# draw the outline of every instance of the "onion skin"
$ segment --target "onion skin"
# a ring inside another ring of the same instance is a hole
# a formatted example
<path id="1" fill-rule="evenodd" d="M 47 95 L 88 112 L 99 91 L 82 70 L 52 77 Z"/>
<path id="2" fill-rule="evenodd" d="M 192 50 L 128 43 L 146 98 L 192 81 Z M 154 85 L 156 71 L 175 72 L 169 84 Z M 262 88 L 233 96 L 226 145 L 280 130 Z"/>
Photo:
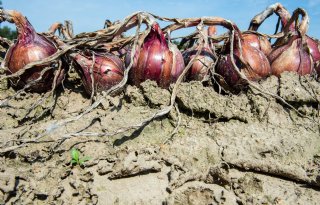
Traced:
<path id="1" fill-rule="evenodd" d="M 258 31 L 257 30 L 264 20 L 270 16 L 274 13 L 279 16 L 282 27 L 282 31 L 295 33 L 293 35 L 299 35 L 296 31 L 296 25 L 295 21 L 290 21 L 291 15 L 286 8 L 279 3 L 272 4 L 268 8 L 257 15 L 252 19 L 248 30 Z M 314 64 L 315 69 L 320 76 L 320 56 L 319 41 L 312 38 L 307 35 L 304 35 L 304 38 L 306 38 L 306 44 L 312 57 Z M 276 75 L 280 75 L 280 70 L 291 71 L 295 71 L 302 75 L 312 72 L 310 69 L 303 68 L 299 68 L 295 59 L 292 63 L 292 67 L 288 66 L 286 69 L 284 65 L 280 65 L 281 63 L 274 62 L 276 65 L 272 66 L 274 71 L 272 72 Z M 298 42 L 296 43 L 290 42 L 290 46 L 284 46 L 289 40 L 284 38 L 280 38 L 275 42 L 274 46 L 274 53 L 268 58 L 274 61 L 274 56 L 281 55 L 279 54 L 287 49 L 284 48 L 295 47 L 303 45 Z M 298 56 L 297 52 L 291 51 L 290 53 L 296 57 L 300 57 L 306 61 L 306 54 L 299 52 L 300 54 Z M 288 63 L 291 61 L 286 59 L 284 63 Z M 306 66 L 309 62 L 305 63 L 301 63 Z M 279 68 L 275 68 L 277 65 L 281 66 Z M 306 13 L 303 9 L 303 11 L 299 13 Z M 282 60 L 285 56 L 281 56 Z M 287 26 L 288 22 L 290 25 Z"/>
<path id="2" fill-rule="evenodd" d="M 176 82 L 176 81 L 182 72 L 185 66 L 181 52 L 174 46 L 169 46 L 162 31 L 157 23 L 154 23 L 151 28 L 150 33 L 146 37 L 141 48 L 138 48 L 136 52 L 134 57 L 134 61 L 131 69 L 129 73 L 129 79 L 131 83 L 138 86 L 142 82 L 148 79 L 156 81 L 160 87 L 164 88 L 168 88 L 170 84 Z M 126 66 L 130 65 L 131 55 L 131 51 L 129 51 L 126 56 Z"/>
<path id="3" fill-rule="evenodd" d="M 299 8 L 294 11 L 293 15 L 287 23 L 286 27 L 284 28 L 285 36 L 281 38 L 275 43 L 275 47 L 268 57 L 271 65 L 273 75 L 279 76 L 283 71 L 296 72 L 300 75 L 312 74 L 314 71 L 314 61 L 315 57 L 319 57 L 319 52 L 317 44 L 314 40 L 307 36 L 306 33 L 308 28 L 309 18 L 305 10 Z M 291 27 L 292 23 L 298 18 L 301 13 L 302 19 L 298 29 L 300 31 L 291 31 Z"/>
<path id="4" fill-rule="evenodd" d="M 217 31 L 217 30 L 216 26 L 208 26 L 208 28 L 207 32 L 209 37 L 212 37 L 216 35 Z"/>
<path id="5" fill-rule="evenodd" d="M 307 35 L 305 35 L 307 45 L 310 51 L 311 56 L 312 54 L 313 61 L 315 64 L 318 75 L 320 74 L 320 67 L 318 66 L 316 66 L 316 62 L 319 61 L 320 61 L 320 50 L 319 46 L 320 44 L 318 40 L 312 38 Z M 282 6 L 281 6 L 275 11 L 276 13 L 280 18 L 282 26 L 282 28 L 285 28 L 291 17 L 290 13 Z M 296 31 L 295 22 L 292 22 L 289 26 L 288 31 L 293 32 L 295 33 Z M 276 42 L 275 44 L 277 44 Z"/>
<path id="6" fill-rule="evenodd" d="M 75 54 L 71 54 L 71 56 L 75 62 L 76 69 L 80 74 L 86 92 L 90 95 L 94 92 L 99 92 L 106 91 L 113 86 L 117 84 L 123 79 L 124 73 L 124 66 L 121 60 L 116 56 L 112 54 L 95 54 L 94 57 L 95 62 L 93 64 L 93 57 L 88 55 Z M 92 87 L 91 68 L 92 70 L 93 77 L 94 83 L 94 88 Z"/>
<path id="7" fill-rule="evenodd" d="M 297 36 L 296 36 L 292 38 L 291 38 L 289 42 L 286 44 L 274 50 L 268 57 L 269 60 L 271 65 L 272 73 L 273 75 L 280 76 L 281 73 L 285 71 L 293 72 L 297 72 L 299 75 L 303 75 L 310 74 L 313 72 L 313 61 L 310 55 L 307 50 L 302 44 L 302 39 Z"/>
<path id="8" fill-rule="evenodd" d="M 262 51 L 266 56 L 270 54 L 272 50 L 271 44 L 265 36 L 254 33 L 247 32 L 249 33 L 243 33 L 242 36 L 244 41 L 257 49 Z"/>
<path id="9" fill-rule="evenodd" d="M 216 58 L 209 45 L 211 45 L 211 47 L 214 47 L 214 44 L 209 40 L 212 40 L 208 38 L 204 43 L 198 56 L 196 57 L 197 52 L 199 51 L 200 47 L 199 43 L 188 49 L 183 52 L 183 56 L 185 64 L 186 65 L 194 58 L 196 58 L 188 72 L 186 78 L 187 80 L 192 81 L 192 80 L 197 81 L 201 81 L 205 80 L 209 73 L 210 68 L 212 68 L 215 62 Z M 208 26 L 207 33 L 207 37 L 212 37 L 216 35 L 216 26 Z"/>
<path id="10" fill-rule="evenodd" d="M 306 41 L 306 43 L 309 49 L 311 56 L 312 56 L 315 68 L 319 76 L 320 74 L 320 67 L 318 63 L 316 62 L 320 61 L 320 47 L 319 49 L 320 44 L 318 40 L 312 38 L 307 35 L 305 35 Z M 282 26 L 282 28 L 284 28 L 290 20 L 291 16 L 287 9 L 282 6 L 279 6 L 277 10 L 275 11 L 276 13 L 280 18 Z M 289 27 L 288 30 L 292 32 L 296 32 L 295 23 L 296 22 L 292 22 Z"/>
<path id="11" fill-rule="evenodd" d="M 216 66 L 215 67 L 215 72 L 225 79 L 220 81 L 222 83 L 230 88 L 240 83 L 240 77 L 236 71 L 236 67 L 234 65 L 231 61 L 232 57 L 233 57 L 237 66 L 244 75 L 250 80 L 258 80 L 267 77 L 271 72 L 270 65 L 266 56 L 259 50 L 251 46 L 250 44 L 243 40 L 241 32 L 237 26 L 232 22 L 228 20 L 218 17 L 205 17 L 201 18 L 191 18 L 184 20 L 179 20 L 179 24 L 175 23 L 166 27 L 164 30 L 167 31 L 173 31 L 178 29 L 187 27 L 196 26 L 200 24 L 211 25 L 219 25 L 224 27 L 231 31 L 235 33 L 234 37 L 233 42 L 227 41 L 220 55 Z M 231 56 L 231 49 L 230 49 L 232 43 L 233 45 L 233 56 Z"/>
<path id="12" fill-rule="evenodd" d="M 238 28 L 235 37 L 233 52 L 233 57 L 237 66 L 242 73 L 246 76 L 248 80 L 253 81 L 257 81 L 261 79 L 265 78 L 270 75 L 271 71 L 270 65 L 268 60 L 262 51 L 252 46 L 249 42 L 244 40 Z M 224 78 L 224 81 L 221 81 L 222 85 L 229 88 L 234 89 L 239 86 L 243 85 L 243 81 L 236 71 L 234 66 L 231 60 L 230 47 L 230 43 L 229 41 L 224 52 L 220 57 L 217 64 L 216 68 L 216 72 Z M 237 43 L 240 42 L 241 46 Z"/>
<path id="13" fill-rule="evenodd" d="M 189 81 L 195 80 L 196 81 L 200 81 L 204 80 L 207 75 L 208 77 L 210 67 L 212 67 L 215 61 L 215 57 L 211 50 L 206 46 L 204 46 L 194 62 L 191 67 L 186 77 Z M 184 60 L 186 65 L 194 58 L 196 57 L 196 53 L 198 52 L 199 48 L 195 48 L 197 49 L 189 49 L 184 52 L 183 53 Z"/>
<path id="14" fill-rule="evenodd" d="M 29 63 L 35 62 L 41 60 L 50 56 L 57 52 L 57 49 L 53 43 L 45 37 L 41 35 L 36 33 L 36 32 L 30 23 L 21 13 L 14 11 L 5 11 L 12 19 L 12 21 L 17 25 L 18 35 L 17 42 L 12 45 L 9 49 L 7 54 L 5 58 L 5 64 L 8 68 L 8 74 L 12 74 L 17 72 Z M 27 84 L 31 83 L 28 89 L 29 91 L 40 92 L 44 92 L 52 88 L 54 77 L 56 75 L 58 75 L 56 85 L 60 84 L 63 78 L 65 73 L 62 68 L 60 72 L 55 74 L 54 69 L 46 71 L 41 77 L 41 71 L 50 65 L 46 65 L 44 66 L 36 66 L 27 70 L 18 78 L 11 79 L 13 87 L 20 88 L 24 87 Z M 40 77 L 42 79 L 37 80 Z M 38 82 L 33 82 L 36 80 Z"/>
<path id="15" fill-rule="evenodd" d="M 310 53 L 313 59 L 314 64 L 314 68 L 316 71 L 318 76 L 320 76 L 320 48 L 320 43 L 319 41 L 308 36 L 306 36 L 306 40 L 309 50 Z"/>

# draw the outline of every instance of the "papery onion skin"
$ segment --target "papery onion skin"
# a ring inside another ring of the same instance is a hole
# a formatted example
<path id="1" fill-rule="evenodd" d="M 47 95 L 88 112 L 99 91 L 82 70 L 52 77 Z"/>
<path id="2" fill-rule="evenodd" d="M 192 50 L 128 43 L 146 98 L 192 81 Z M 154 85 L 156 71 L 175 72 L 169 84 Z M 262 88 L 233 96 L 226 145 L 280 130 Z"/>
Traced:
<path id="1" fill-rule="evenodd" d="M 320 76 L 320 44 L 319 40 L 314 39 L 308 36 L 306 36 L 307 46 L 308 44 L 309 51 L 312 56 L 314 64 L 314 68 L 316 71 L 318 76 Z"/>
<path id="2" fill-rule="evenodd" d="M 170 83 L 174 83 L 178 78 L 182 72 L 185 66 L 181 52 L 173 45 L 169 46 L 165 37 L 158 24 L 154 23 L 151 28 L 150 32 L 144 40 L 144 42 L 140 49 L 138 47 L 134 57 L 134 61 L 131 69 L 129 75 L 130 82 L 135 85 L 140 85 L 140 83 L 148 79 L 156 81 L 160 87 L 167 88 L 169 87 Z M 126 67 L 130 64 L 131 58 L 131 51 L 129 51 L 126 56 Z"/>
<path id="3" fill-rule="evenodd" d="M 306 41 L 306 43 L 309 49 L 309 51 L 312 57 L 314 65 L 313 66 L 319 76 L 320 74 L 320 63 L 316 63 L 320 61 L 320 47 L 319 49 L 320 44 L 318 40 L 312 38 L 307 35 L 305 35 Z M 275 11 L 278 16 L 279 16 L 281 21 L 282 27 L 283 28 L 286 26 L 289 21 L 291 17 L 290 13 L 283 7 L 282 6 L 277 10 Z M 300 75 L 311 74 L 312 70 L 304 68 L 305 69 L 299 69 L 296 66 L 298 65 L 294 66 L 294 67 L 298 69 L 291 68 L 292 69 L 287 68 L 283 70 L 286 70 L 297 71 Z M 297 34 L 296 31 L 295 22 L 291 23 L 288 29 L 288 31 L 290 31 Z M 302 54 L 300 55 L 304 56 L 307 54 Z M 279 71 L 275 72 L 279 75 Z M 305 57 L 302 58 L 306 59 Z"/>
<path id="4" fill-rule="evenodd" d="M 211 67 L 213 67 L 215 61 L 215 57 L 211 50 L 207 47 L 203 47 L 198 56 L 196 57 L 196 52 L 197 54 L 199 48 L 193 49 L 189 49 L 184 52 L 183 53 L 184 60 L 186 65 L 194 58 L 197 57 L 196 58 L 190 69 L 187 74 L 186 79 L 190 81 L 194 80 L 197 81 L 201 81 L 205 79 L 209 74 L 209 71 Z"/>
<path id="5" fill-rule="evenodd" d="M 297 36 L 293 37 L 292 37 L 288 43 L 274 50 L 268 57 L 269 61 L 270 61 L 272 72 L 273 75 L 280 76 L 281 73 L 285 71 L 293 72 L 297 72 L 300 75 L 312 74 L 314 68 L 313 65 L 313 61 L 310 55 L 306 49 L 302 44 L 302 39 Z"/>
<path id="6" fill-rule="evenodd" d="M 317 72 L 319 76 L 320 74 L 320 68 L 319 64 L 316 63 L 319 61 L 320 61 L 320 47 L 319 49 L 320 44 L 318 40 L 312 38 L 307 35 L 305 35 L 307 45 L 309 49 L 311 55 L 313 59 L 315 69 Z M 284 28 L 289 21 L 291 17 L 290 13 L 283 7 L 279 8 L 276 12 L 279 17 L 280 17 L 282 26 Z M 295 32 L 296 28 L 295 27 L 295 22 L 293 22 L 289 27 L 288 31 Z"/>
<path id="7" fill-rule="evenodd" d="M 262 51 L 252 46 L 246 41 L 242 39 L 241 33 L 237 33 L 235 37 L 233 52 L 233 56 L 235 63 L 241 72 L 246 76 L 248 80 L 253 81 L 257 81 L 261 79 L 265 78 L 269 76 L 271 72 L 271 68 L 269 62 L 267 58 Z M 230 47 L 230 42 L 227 43 L 229 44 L 225 46 L 226 48 L 224 52 L 220 57 L 217 64 L 216 69 L 216 73 L 223 77 L 224 79 L 221 83 L 232 89 L 247 83 L 238 75 L 235 69 L 234 65 L 231 60 Z M 240 41 L 241 46 L 237 43 Z"/>
<path id="8" fill-rule="evenodd" d="M 57 48 L 55 47 L 54 43 L 49 40 L 45 37 L 37 33 L 32 26 L 29 21 L 18 12 L 14 11 L 4 11 L 9 14 L 16 25 L 17 26 L 18 34 L 17 42 L 12 45 L 9 49 L 7 54 L 5 58 L 5 64 L 8 68 L 8 74 L 15 73 L 24 68 L 27 64 L 41 60 L 42 60 L 52 55 L 57 52 Z M 56 85 L 60 84 L 64 76 L 64 66 L 63 64 L 59 74 L 54 72 L 55 68 L 52 68 L 41 75 L 41 71 L 51 65 L 47 65 L 43 66 L 37 66 L 33 67 L 26 71 L 18 78 L 11 79 L 13 87 L 21 88 L 28 84 L 32 85 L 28 89 L 29 91 L 40 92 L 44 92 L 52 88 L 54 77 L 56 75 L 58 75 Z M 41 77 L 38 81 L 37 79 Z"/>
<path id="9" fill-rule="evenodd" d="M 216 35 L 217 31 L 217 30 L 216 26 L 209 26 L 207 32 L 209 37 L 212 37 Z"/>
<path id="10" fill-rule="evenodd" d="M 124 66 L 121 60 L 116 56 L 112 54 L 94 54 L 94 57 L 87 55 L 75 54 L 71 55 L 76 64 L 76 70 L 79 72 L 85 89 L 90 96 L 94 90 L 95 93 L 99 92 L 106 91 L 117 84 L 123 79 L 124 73 Z M 92 74 L 94 82 L 94 88 L 92 86 L 91 68 L 92 70 Z M 93 62 L 93 57 L 95 61 Z"/>
<path id="11" fill-rule="evenodd" d="M 243 33 L 242 36 L 244 41 L 246 42 L 257 49 L 262 51 L 266 56 L 270 54 L 272 50 L 271 44 L 267 38 L 265 36 L 253 33 Z"/>
<path id="12" fill-rule="evenodd" d="M 287 71 L 292 72 L 296 72 L 300 75 L 314 74 L 314 58 L 319 54 L 317 51 L 318 47 L 315 41 L 306 35 L 308 27 L 309 19 L 308 15 L 304 9 L 298 8 L 293 12 L 293 15 L 287 23 L 286 27 L 284 28 L 285 36 L 281 38 L 276 42 L 274 50 L 269 54 L 268 58 L 270 62 L 272 70 L 272 74 L 279 76 L 283 72 Z M 299 28 L 294 28 L 297 30 L 291 31 L 289 27 L 294 21 L 298 19 L 299 15 L 302 15 L 302 19 L 300 25 L 299 23 Z M 311 54 L 311 49 L 314 55 Z"/>

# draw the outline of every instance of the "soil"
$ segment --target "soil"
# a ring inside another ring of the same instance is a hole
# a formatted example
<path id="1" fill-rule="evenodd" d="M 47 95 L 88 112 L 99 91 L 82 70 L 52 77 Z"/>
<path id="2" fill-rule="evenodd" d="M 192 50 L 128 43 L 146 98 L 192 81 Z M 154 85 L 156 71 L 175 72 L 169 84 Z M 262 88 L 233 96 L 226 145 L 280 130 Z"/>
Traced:
<path id="1" fill-rule="evenodd" d="M 139 88 L 129 85 L 120 93 L 114 96 L 108 96 L 97 108 L 87 111 L 92 102 L 85 93 L 77 76 L 72 72 L 54 97 L 49 93 L 42 94 L 22 92 L 18 93 L 2 81 L 0 88 L 0 115 L 2 119 L 0 123 L 0 204 L 242 204 L 320 204 L 320 83 L 310 77 L 300 77 L 293 73 L 284 73 L 280 78 L 272 77 L 258 83 L 266 90 L 280 96 L 296 109 L 291 108 L 275 99 L 249 89 L 236 95 L 219 94 L 216 90 L 199 82 L 182 83 L 179 87 L 176 103 L 177 107 L 168 114 L 140 127 L 135 126 L 170 104 L 171 90 L 161 89 L 153 81 L 146 81 Z M 80 159 L 90 158 L 83 163 L 71 164 L 71 148 L 76 148 L 80 154 Z M 87 110 L 86 114 L 78 115 Z"/>

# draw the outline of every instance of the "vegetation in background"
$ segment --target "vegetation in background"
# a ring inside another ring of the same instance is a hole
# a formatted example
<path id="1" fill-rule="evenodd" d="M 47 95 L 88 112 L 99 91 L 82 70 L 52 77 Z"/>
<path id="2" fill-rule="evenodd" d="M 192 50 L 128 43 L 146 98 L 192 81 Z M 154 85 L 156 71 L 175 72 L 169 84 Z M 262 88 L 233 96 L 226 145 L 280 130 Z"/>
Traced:
<path id="1" fill-rule="evenodd" d="M 8 26 L 1 27 L 1 23 L 0 25 L 0 36 L 12 40 L 17 38 L 17 31 L 15 30 L 10 29 Z M 2 9 L 2 1 L 0 0 L 0 9 Z"/>

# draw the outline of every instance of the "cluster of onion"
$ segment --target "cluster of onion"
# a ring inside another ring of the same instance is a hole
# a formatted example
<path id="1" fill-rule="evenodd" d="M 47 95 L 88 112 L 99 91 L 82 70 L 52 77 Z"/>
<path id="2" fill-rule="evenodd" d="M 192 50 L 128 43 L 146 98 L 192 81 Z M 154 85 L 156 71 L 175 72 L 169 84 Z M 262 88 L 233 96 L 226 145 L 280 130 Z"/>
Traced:
<path id="1" fill-rule="evenodd" d="M 37 92 L 44 92 L 51 89 L 55 86 L 59 85 L 64 77 L 67 67 L 64 59 L 60 59 L 63 62 L 59 69 L 53 65 L 47 64 L 39 66 L 34 66 L 30 68 L 25 68 L 28 64 L 43 60 L 55 54 L 58 50 L 57 42 L 52 39 L 47 38 L 45 35 L 37 33 L 26 17 L 24 17 L 20 12 L 9 10 L 1 10 L 1 16 L 6 20 L 15 24 L 18 32 L 18 37 L 16 42 L 9 48 L 4 61 L 4 65 L 7 69 L 7 73 L 11 75 L 19 72 L 23 73 L 17 77 L 11 78 L 12 86 L 18 88 L 25 88 L 30 91 Z M 117 56 L 110 54 L 95 54 L 93 58 L 89 55 L 85 53 L 71 53 L 70 57 L 74 60 L 77 70 L 80 74 L 86 91 L 90 94 L 94 91 L 101 91 L 107 89 L 121 81 L 123 74 L 124 67 L 122 62 Z M 60 25 L 55 23 L 49 30 L 52 34 Z"/>
<path id="2" fill-rule="evenodd" d="M 320 74 L 320 59 L 319 42 L 306 35 L 309 20 L 306 12 L 302 9 L 295 10 L 292 17 L 282 5 L 277 3 L 269 7 L 252 20 L 248 31 L 242 33 L 235 24 L 222 18 L 196 18 L 182 19 L 168 26 L 162 30 L 156 20 L 148 25 L 149 29 L 142 42 L 141 46 L 136 49 L 133 55 L 131 49 L 127 47 L 124 63 L 116 54 L 93 51 L 73 51 L 68 53 L 69 59 L 73 61 L 76 69 L 79 73 L 86 91 L 89 95 L 109 89 L 123 80 L 125 68 L 132 65 L 129 75 L 129 82 L 137 86 L 147 79 L 156 81 L 160 87 L 166 88 L 177 80 L 189 62 L 193 60 L 187 76 L 187 80 L 202 80 L 208 76 L 211 68 L 221 77 L 220 82 L 229 88 L 233 88 L 245 83 L 243 76 L 248 80 L 255 81 L 265 78 L 272 74 L 279 76 L 283 71 L 295 71 L 302 75 L 311 74 L 315 70 Z M 29 63 L 38 62 L 53 55 L 62 48 L 67 47 L 63 43 L 49 38 L 45 35 L 37 33 L 27 19 L 19 12 L 0 9 L 0 19 L 15 23 L 18 33 L 18 40 L 9 48 L 4 61 L 4 66 L 7 70 L 8 75 L 12 75 L 11 81 L 13 86 L 19 88 L 23 87 L 33 92 L 44 92 L 62 83 L 67 67 L 65 61 L 61 56 L 59 67 L 55 64 L 39 63 L 35 66 L 28 67 Z M 200 31 L 202 41 L 197 41 L 182 53 L 169 39 L 169 34 L 165 32 L 187 27 L 197 26 L 201 23 L 209 26 L 207 32 Z M 272 13 L 276 13 L 281 18 L 283 36 L 272 46 L 266 36 L 256 32 L 261 23 Z M 226 39 L 222 48 L 217 54 L 211 38 L 215 35 L 217 24 L 230 30 L 230 37 Z M 294 25 L 300 14 L 303 18 L 300 24 Z M 56 24 L 50 30 L 51 34 L 61 24 Z"/>
<path id="3" fill-rule="evenodd" d="M 240 71 L 249 80 L 255 81 L 267 77 L 271 72 L 270 65 L 265 53 L 269 53 L 271 50 L 271 45 L 265 36 L 255 33 L 242 33 L 234 23 L 222 18 L 212 18 L 193 19 L 187 19 L 185 23 L 179 27 L 171 26 L 168 30 L 177 29 L 181 27 L 188 27 L 197 25 L 199 21 L 208 25 L 208 38 L 203 38 L 205 43 L 198 42 L 192 47 L 188 49 L 184 52 L 185 62 L 186 64 L 196 57 L 196 58 L 189 71 L 188 80 L 203 80 L 207 74 L 209 75 L 208 71 L 214 66 L 215 68 L 214 72 L 220 76 L 220 82 L 222 85 L 231 89 L 236 86 L 241 85 L 245 82 L 241 76 Z M 233 33 L 232 38 L 227 38 L 223 47 L 216 56 L 215 48 L 208 42 L 215 33 L 215 26 L 219 25 L 222 26 L 230 30 L 230 33 Z M 194 55 L 199 52 L 198 56 Z"/>
<path id="4" fill-rule="evenodd" d="M 16 11 L 6 10 L 1 10 L 0 14 L 3 19 L 15 24 L 18 32 L 18 40 L 11 46 L 6 55 L 4 67 L 6 68 L 9 75 L 19 72 L 18 77 L 10 78 L 12 82 L 12 86 L 18 88 L 28 88 L 29 91 L 38 92 L 43 92 L 52 89 L 52 85 L 59 85 L 62 81 L 66 72 L 67 66 L 64 65 L 57 75 L 57 67 L 47 68 L 53 65 L 33 66 L 29 68 L 25 68 L 28 64 L 41 61 L 55 54 L 58 50 L 58 42 L 48 38 L 45 35 L 37 33 L 28 20 L 20 13 Z M 130 80 L 133 84 L 137 85 L 144 80 L 149 79 L 157 81 L 160 86 L 166 88 L 173 82 L 175 82 L 185 67 L 182 55 L 175 45 L 169 43 L 156 21 L 152 26 L 141 47 L 136 51 L 132 68 L 130 75 Z M 94 92 L 98 92 L 109 89 L 123 79 L 125 67 L 121 59 L 112 53 L 101 53 L 100 52 L 73 52 L 69 53 L 69 57 L 73 60 L 76 69 L 79 73 L 86 91 L 90 95 Z M 55 24 L 48 31 L 53 34 L 61 24 Z M 125 63 L 130 64 L 131 55 L 126 55 Z M 59 40 L 59 48 L 67 47 Z M 53 84 L 53 79 L 57 80 Z"/>
<path id="5" fill-rule="evenodd" d="M 219 58 L 215 67 L 215 72 L 221 76 L 220 81 L 221 85 L 230 89 L 234 89 L 246 82 L 239 72 L 241 72 L 248 80 L 255 81 L 262 79 L 270 75 L 280 76 L 280 74 L 286 71 L 296 72 L 300 75 L 312 74 L 316 73 L 320 76 L 320 45 L 319 41 L 306 35 L 308 27 L 309 19 L 305 10 L 299 8 L 294 11 L 292 16 L 279 2 L 270 6 L 264 11 L 254 17 L 250 24 L 249 31 L 241 33 L 234 24 L 234 42 L 226 41 L 222 50 L 222 52 L 218 53 Z M 274 13 L 278 15 L 282 26 L 282 37 L 278 38 L 272 46 L 266 35 L 256 32 L 259 27 L 263 22 L 267 18 Z M 302 18 L 300 24 L 295 25 L 300 14 Z M 202 78 L 201 71 L 197 74 L 193 73 L 193 77 L 198 76 Z M 202 58 L 210 56 L 209 54 L 199 54 Z M 233 49 L 233 59 L 229 49 Z M 196 47 L 193 51 L 187 51 L 190 53 L 197 51 Z M 203 51 L 207 49 L 205 45 Z M 187 62 L 191 59 L 188 57 Z M 206 65 L 202 62 L 202 66 Z"/>
<path id="6" fill-rule="evenodd" d="M 283 37 L 280 38 L 273 44 L 271 53 L 267 55 L 272 69 L 272 74 L 278 76 L 285 71 L 297 72 L 298 74 L 303 75 L 316 73 L 320 76 L 320 56 L 319 41 L 306 35 L 308 29 L 309 19 L 307 12 L 303 9 L 299 8 L 294 11 L 292 17 L 290 14 L 279 2 L 270 6 L 265 10 L 254 17 L 251 22 L 249 29 L 255 31 L 257 30 L 264 20 L 274 13 L 279 16 L 282 27 Z M 300 24 L 296 24 L 296 23 L 300 14 L 302 17 Z"/>

